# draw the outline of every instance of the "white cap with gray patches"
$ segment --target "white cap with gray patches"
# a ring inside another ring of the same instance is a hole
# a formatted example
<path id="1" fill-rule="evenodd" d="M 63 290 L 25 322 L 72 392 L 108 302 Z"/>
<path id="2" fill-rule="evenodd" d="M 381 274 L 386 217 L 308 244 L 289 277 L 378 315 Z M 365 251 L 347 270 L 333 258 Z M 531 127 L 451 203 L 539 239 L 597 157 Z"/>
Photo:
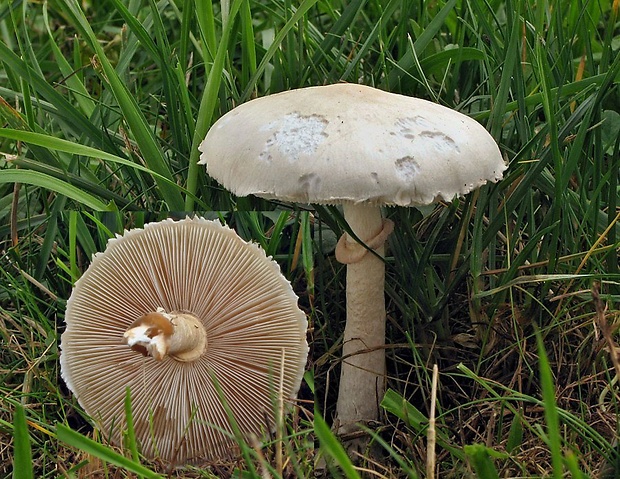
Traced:
<path id="1" fill-rule="evenodd" d="M 449 201 L 455 196 L 465 194 L 487 182 L 500 180 L 506 167 L 497 145 L 485 128 L 468 116 L 429 101 L 386 92 L 367 86 L 351 84 L 336 84 L 293 90 L 252 100 L 230 111 L 215 123 L 201 145 L 201 164 L 206 164 L 209 175 L 238 196 L 254 195 L 296 202 L 326 204 L 369 202 L 375 204 L 410 206 L 429 204 L 439 199 Z"/>

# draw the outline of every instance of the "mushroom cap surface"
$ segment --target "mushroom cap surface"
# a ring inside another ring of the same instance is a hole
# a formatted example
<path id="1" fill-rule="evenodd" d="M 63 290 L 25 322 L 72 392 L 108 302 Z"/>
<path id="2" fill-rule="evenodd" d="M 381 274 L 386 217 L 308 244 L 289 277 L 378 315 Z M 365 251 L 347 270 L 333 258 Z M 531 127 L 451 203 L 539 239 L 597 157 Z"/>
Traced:
<path id="1" fill-rule="evenodd" d="M 105 251 L 94 255 L 90 266 L 76 283 L 66 308 L 66 328 L 61 338 L 61 375 L 83 408 L 99 426 L 103 435 L 119 444 L 125 424 L 124 401 L 126 388 L 130 388 L 134 429 L 143 454 L 179 464 L 230 456 L 236 443 L 231 437 L 232 429 L 216 388 L 217 383 L 243 434 L 260 436 L 274 425 L 274 402 L 277 397 L 281 362 L 284 372 L 282 393 L 286 401 L 297 396 L 308 355 L 306 315 L 297 306 L 298 299 L 276 263 L 255 244 L 244 241 L 231 229 L 215 221 L 188 218 L 180 221 L 166 220 L 127 231 L 110 240 Z M 133 321 L 159 308 L 172 312 L 189 312 L 200 320 L 206 331 L 207 348 L 196 361 L 184 362 L 168 356 L 159 361 L 132 351 L 123 341 L 123 334 Z"/>
<path id="2" fill-rule="evenodd" d="M 496 143 L 484 127 L 468 116 L 429 101 L 386 92 L 367 86 L 344 83 L 293 90 L 254 99 L 235 108 L 220 118 L 211 128 L 201 146 L 201 164 L 206 164 L 208 174 L 237 196 L 253 195 L 302 203 L 334 204 L 345 202 L 408 206 L 429 204 L 439 199 L 450 201 L 456 196 L 465 194 L 489 181 L 498 181 L 506 167 Z"/>

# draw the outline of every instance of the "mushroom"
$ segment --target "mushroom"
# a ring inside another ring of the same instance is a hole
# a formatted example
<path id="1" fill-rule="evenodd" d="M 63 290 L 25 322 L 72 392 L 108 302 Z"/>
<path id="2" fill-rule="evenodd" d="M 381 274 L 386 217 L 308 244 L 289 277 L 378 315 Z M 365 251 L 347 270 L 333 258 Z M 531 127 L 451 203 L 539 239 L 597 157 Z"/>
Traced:
<path id="1" fill-rule="evenodd" d="M 202 218 L 186 219 L 180 221 L 166 220 L 127 231 L 110 240 L 104 252 L 95 254 L 90 266 L 76 283 L 67 304 L 60 360 L 62 377 L 88 415 L 96 421 L 104 436 L 120 444 L 125 424 L 124 400 L 127 387 L 130 391 L 135 434 L 144 456 L 178 464 L 230 457 L 235 449 L 231 419 L 226 414 L 222 399 L 226 401 L 240 430 L 247 438 L 269 432 L 275 424 L 274 404 L 280 393 L 285 401 L 296 397 L 304 370 L 308 352 L 306 337 L 307 318 L 297 305 L 298 299 L 276 263 L 256 245 L 243 240 L 230 228 Z"/>
<path id="2" fill-rule="evenodd" d="M 347 316 L 343 342 L 343 356 L 337 405 L 338 433 L 356 431 L 356 423 L 376 420 L 385 382 L 385 354 L 384 243 L 393 228 L 392 222 L 382 217 L 381 205 L 413 206 L 429 204 L 441 200 L 449 201 L 490 181 L 498 181 L 506 167 L 496 142 L 479 123 L 465 115 L 431 102 L 354 84 L 335 84 L 294 90 L 252 100 L 235 108 L 220 118 L 210 129 L 200 147 L 202 164 L 206 164 L 208 174 L 233 193 L 240 196 L 252 194 L 265 198 L 304 203 L 343 205 L 344 217 L 354 235 L 346 234 L 340 239 L 335 252 L 337 260 L 347 264 L 346 296 Z"/>

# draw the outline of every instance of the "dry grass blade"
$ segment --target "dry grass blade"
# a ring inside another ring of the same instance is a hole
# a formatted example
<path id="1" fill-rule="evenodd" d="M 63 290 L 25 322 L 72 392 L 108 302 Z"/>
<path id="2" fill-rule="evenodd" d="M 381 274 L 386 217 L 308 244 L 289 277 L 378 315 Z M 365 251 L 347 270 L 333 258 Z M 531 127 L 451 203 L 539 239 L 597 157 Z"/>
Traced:
<path id="1" fill-rule="evenodd" d="M 427 457 L 426 470 L 428 479 L 435 479 L 436 463 L 436 419 L 435 419 L 439 370 L 436 363 L 433 367 L 431 394 L 429 420 L 429 424 L 427 434 Z"/>

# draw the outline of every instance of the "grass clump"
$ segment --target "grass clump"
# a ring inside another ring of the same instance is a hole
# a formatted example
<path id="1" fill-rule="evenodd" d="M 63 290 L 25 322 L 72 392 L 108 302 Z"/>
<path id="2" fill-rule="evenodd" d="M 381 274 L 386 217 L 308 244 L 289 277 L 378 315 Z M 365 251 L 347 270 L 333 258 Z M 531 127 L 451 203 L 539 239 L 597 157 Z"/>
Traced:
<path id="1" fill-rule="evenodd" d="M 198 144 L 215 119 L 247 99 L 292 88 L 346 81 L 429 99 L 468 114 L 484 124 L 498 142 L 509 166 L 504 180 L 467 197 L 430 208 L 385 210 L 399 227 L 391 237 L 387 257 L 389 392 L 382 404 L 383 420 L 371 426 L 373 451 L 353 464 L 331 462 L 330 474 L 347 476 L 425 477 L 433 364 L 439 366 L 435 419 L 435 473 L 445 477 L 561 477 L 614 477 L 618 470 L 617 334 L 620 297 L 620 88 L 620 21 L 617 1 L 582 2 L 478 1 L 260 1 L 205 2 L 188 0 L 83 2 L 60 0 L 38 3 L 14 0 L 0 5 L 0 385 L 0 476 L 9 475 L 25 456 L 25 418 L 36 477 L 103 475 L 119 478 L 130 474 L 81 448 L 68 447 L 56 435 L 67 426 L 105 445 L 107 440 L 96 435 L 58 376 L 58 340 L 72 284 L 114 233 L 160 218 L 192 211 L 220 215 L 247 239 L 255 240 L 277 259 L 299 295 L 312 324 L 311 371 L 303 400 L 315 399 L 324 421 L 314 425 L 306 402 L 285 433 L 286 464 L 278 471 L 273 449 L 251 450 L 249 461 L 178 471 L 195 477 L 258 476 L 302 477 L 312 475 L 315 427 L 319 456 L 340 457 L 328 433 L 335 406 L 344 315 L 344 268 L 333 259 L 334 240 L 342 229 L 341 215 L 332 207 L 300 208 L 249 198 L 236 198 L 220 188 L 196 165 Z M 166 472 L 159 463 L 144 466 L 160 475 Z"/>

